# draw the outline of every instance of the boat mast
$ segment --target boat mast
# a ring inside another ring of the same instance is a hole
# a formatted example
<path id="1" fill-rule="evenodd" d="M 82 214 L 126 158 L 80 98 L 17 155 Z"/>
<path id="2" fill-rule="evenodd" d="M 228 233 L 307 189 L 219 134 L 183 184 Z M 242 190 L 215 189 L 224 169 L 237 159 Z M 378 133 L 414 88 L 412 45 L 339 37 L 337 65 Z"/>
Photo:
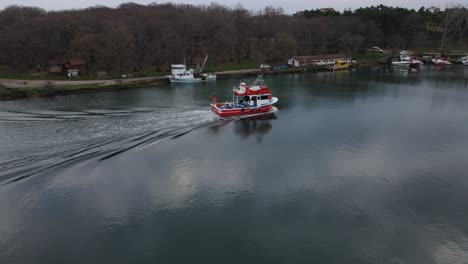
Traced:
<path id="1" fill-rule="evenodd" d="M 203 70 L 207 62 L 208 58 L 208 54 L 207 54 L 201 67 L 200 72 L 203 72 Z"/>
<path id="2" fill-rule="evenodd" d="M 263 74 L 261 74 L 257 76 L 257 78 L 252 85 L 253 86 L 266 86 L 266 85 L 263 78 Z"/>

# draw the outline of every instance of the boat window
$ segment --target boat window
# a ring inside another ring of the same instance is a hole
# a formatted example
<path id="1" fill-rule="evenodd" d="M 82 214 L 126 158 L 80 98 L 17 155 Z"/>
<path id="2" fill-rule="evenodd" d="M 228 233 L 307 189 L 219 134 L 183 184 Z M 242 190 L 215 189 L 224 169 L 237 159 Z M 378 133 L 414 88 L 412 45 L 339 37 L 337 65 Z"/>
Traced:
<path id="1" fill-rule="evenodd" d="M 267 100 L 268 98 L 268 96 L 266 95 L 262 95 L 261 98 L 261 100 Z"/>

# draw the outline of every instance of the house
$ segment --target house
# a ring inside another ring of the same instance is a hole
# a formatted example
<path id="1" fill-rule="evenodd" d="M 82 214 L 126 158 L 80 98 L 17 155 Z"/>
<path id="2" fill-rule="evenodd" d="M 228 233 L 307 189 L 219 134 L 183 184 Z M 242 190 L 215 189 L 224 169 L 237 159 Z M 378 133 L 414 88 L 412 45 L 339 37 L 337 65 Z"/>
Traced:
<path id="1" fill-rule="evenodd" d="M 86 71 L 86 61 L 82 59 L 78 58 L 73 58 L 69 60 L 68 61 L 66 65 L 65 65 L 67 76 L 71 77 L 74 76 L 84 75 Z"/>
<path id="2" fill-rule="evenodd" d="M 430 7 L 426 9 L 426 10 L 432 13 L 438 13 L 442 10 L 440 8 L 433 6 Z"/>
<path id="3" fill-rule="evenodd" d="M 431 22 L 427 23 L 425 28 L 427 29 L 425 30 L 432 32 L 436 32 L 440 33 L 444 32 L 444 28 L 441 24 L 431 23 L 429 23 Z"/>
<path id="4" fill-rule="evenodd" d="M 346 61 L 344 62 L 351 63 L 351 57 L 343 54 L 322 54 L 322 55 L 300 56 L 295 56 L 292 58 L 288 60 L 288 65 L 290 65 L 296 67 L 317 66 L 334 65 L 337 60 Z"/>

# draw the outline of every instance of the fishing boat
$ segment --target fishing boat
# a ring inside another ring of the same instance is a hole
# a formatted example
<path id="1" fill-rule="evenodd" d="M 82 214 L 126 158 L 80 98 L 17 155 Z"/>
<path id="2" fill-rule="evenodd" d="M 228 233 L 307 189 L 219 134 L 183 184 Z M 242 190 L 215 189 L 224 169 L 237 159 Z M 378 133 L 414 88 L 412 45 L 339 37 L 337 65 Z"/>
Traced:
<path id="1" fill-rule="evenodd" d="M 232 92 L 233 94 L 233 98 L 232 102 L 223 102 L 225 103 L 217 102 L 216 98 L 212 96 L 211 98 L 213 102 L 210 105 L 211 111 L 220 117 L 237 116 L 252 115 L 265 113 L 272 109 L 273 105 L 278 102 L 278 98 L 272 96 L 270 90 L 265 83 L 261 74 L 250 87 L 241 82 L 239 86 L 234 88 Z"/>
<path id="2" fill-rule="evenodd" d="M 194 83 L 201 82 L 212 81 L 216 80 L 217 75 L 210 73 L 202 73 L 208 59 L 208 54 L 205 59 L 201 68 L 200 69 L 197 65 L 197 69 L 191 69 L 187 70 L 186 64 L 171 64 L 171 75 L 167 76 L 171 83 Z"/>

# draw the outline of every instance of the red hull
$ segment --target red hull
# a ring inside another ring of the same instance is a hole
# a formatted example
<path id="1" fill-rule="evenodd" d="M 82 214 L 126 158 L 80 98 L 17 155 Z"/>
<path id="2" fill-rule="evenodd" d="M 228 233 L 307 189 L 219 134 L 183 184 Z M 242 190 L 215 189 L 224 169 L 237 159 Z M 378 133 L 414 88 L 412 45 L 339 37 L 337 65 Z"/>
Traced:
<path id="1" fill-rule="evenodd" d="M 267 105 L 256 108 L 246 108 L 242 109 L 238 108 L 230 109 L 220 109 L 215 106 L 211 103 L 211 111 L 221 117 L 236 116 L 250 115 L 255 114 L 268 112 L 272 107 L 272 105 Z"/>

